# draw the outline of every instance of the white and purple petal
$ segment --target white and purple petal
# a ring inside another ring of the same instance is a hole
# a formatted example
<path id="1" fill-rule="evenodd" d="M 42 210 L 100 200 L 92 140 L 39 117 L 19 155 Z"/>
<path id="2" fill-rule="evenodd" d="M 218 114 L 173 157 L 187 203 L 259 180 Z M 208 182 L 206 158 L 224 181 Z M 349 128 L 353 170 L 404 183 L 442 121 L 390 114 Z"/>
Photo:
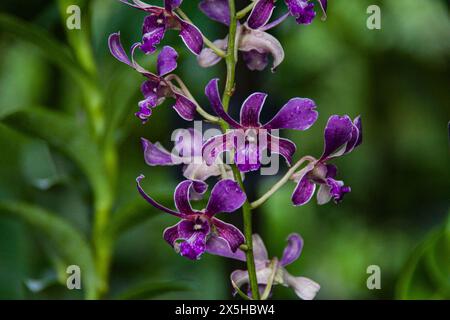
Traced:
<path id="1" fill-rule="evenodd" d="M 231 118 L 225 110 L 222 104 L 220 95 L 218 87 L 218 83 L 219 79 L 215 78 L 210 81 L 205 88 L 205 93 L 212 107 L 216 114 L 224 120 L 232 127 L 240 129 L 241 125 Z"/>
<path id="2" fill-rule="evenodd" d="M 144 177 L 144 175 L 140 175 L 140 176 L 136 178 L 137 188 L 142 197 L 153 206 L 159 210 L 160 210 L 178 217 L 182 218 L 186 217 L 186 215 L 182 213 L 169 209 L 162 205 L 157 202 L 148 195 L 143 189 L 141 185 L 141 181 Z"/>
<path id="3" fill-rule="evenodd" d="M 254 6 L 247 20 L 247 24 L 250 28 L 254 29 L 258 29 L 266 24 L 269 20 L 275 7 L 274 0 L 259 0 Z"/>
<path id="4" fill-rule="evenodd" d="M 228 25 L 230 24 L 230 20 L 229 7 L 228 0 L 202 0 L 199 4 L 200 9 L 206 16 L 215 21 Z"/>
<path id="5" fill-rule="evenodd" d="M 233 180 L 229 179 L 224 179 L 216 183 L 212 190 L 207 206 L 205 210 L 205 214 L 211 217 L 218 213 L 225 212 L 233 212 L 240 208 L 244 203 L 246 199 L 246 195 L 241 189 L 238 183 Z"/>
<path id="6" fill-rule="evenodd" d="M 166 28 L 166 19 L 164 14 L 156 15 L 152 14 L 146 17 L 145 17 L 142 29 L 143 35 L 142 40 L 142 44 L 139 48 L 146 54 L 153 54 L 156 50 L 156 46 L 160 43 L 163 38 L 165 34 Z"/>
<path id="7" fill-rule="evenodd" d="M 240 172 L 247 172 L 259 170 L 261 166 L 261 155 L 260 151 L 266 148 L 259 145 L 258 142 L 257 137 L 249 137 L 254 141 L 248 141 L 248 135 L 244 135 L 244 139 L 237 139 L 236 151 L 234 161 L 238 168 Z M 241 136 L 241 134 L 238 135 Z"/>
<path id="8" fill-rule="evenodd" d="M 256 71 L 254 70 L 260 71 L 264 70 L 267 66 L 269 62 L 269 54 L 265 52 L 261 53 L 256 50 L 249 50 L 251 51 L 243 52 L 243 60 L 245 63 L 248 69 L 252 71 Z"/>
<path id="9" fill-rule="evenodd" d="M 141 142 L 143 149 L 145 162 L 150 166 L 167 166 L 179 164 L 179 158 L 172 154 L 167 150 L 158 142 L 154 144 L 145 138 L 141 138 Z"/>
<path id="10" fill-rule="evenodd" d="M 303 240 L 301 236 L 299 234 L 293 233 L 288 236 L 288 243 L 283 252 L 283 254 L 282 258 L 280 262 L 282 266 L 285 266 L 290 264 L 297 260 L 300 256 L 303 246 Z"/>
<path id="11" fill-rule="evenodd" d="M 257 92 L 250 95 L 244 102 L 241 108 L 240 113 L 240 124 L 244 127 L 249 128 L 257 128 L 261 126 L 259 119 L 262 108 L 267 97 L 268 94 Z"/>
<path id="12" fill-rule="evenodd" d="M 335 203 L 338 203 L 342 201 L 344 195 L 347 193 L 351 192 L 351 188 L 349 186 L 345 186 L 343 182 L 344 181 L 337 180 L 330 178 L 326 178 L 326 183 L 329 188 L 329 192 Z"/>
<path id="13" fill-rule="evenodd" d="M 237 251 L 240 245 L 241 245 L 245 242 L 245 238 L 241 231 L 236 227 L 231 224 L 225 222 L 216 218 L 212 218 L 211 222 L 214 227 L 213 233 L 220 238 L 224 239 L 227 243 L 233 253 Z"/>
<path id="14" fill-rule="evenodd" d="M 263 127 L 267 129 L 283 129 L 306 130 L 314 124 L 318 117 L 318 112 L 314 109 L 316 109 L 316 105 L 313 100 L 305 98 L 293 98 L 287 102 L 273 118 L 266 124 Z"/>
<path id="15" fill-rule="evenodd" d="M 198 214 L 198 212 L 193 210 L 190 203 L 190 195 L 192 190 L 199 191 L 206 191 L 205 184 L 204 182 L 197 180 L 185 180 L 178 184 L 175 190 L 174 195 L 174 199 L 175 205 L 178 211 L 186 216 L 191 215 Z"/>
<path id="16" fill-rule="evenodd" d="M 159 76 L 163 76 L 168 74 L 174 71 L 177 67 L 177 62 L 178 54 L 175 49 L 169 46 L 164 46 L 160 53 L 159 54 L 157 60 L 157 72 Z"/>
<path id="17" fill-rule="evenodd" d="M 304 300 L 310 300 L 314 299 L 320 289 L 320 285 L 312 280 L 305 277 L 295 277 L 286 272 L 285 271 L 284 281 L 289 287 L 293 288 L 298 297 Z"/>
<path id="18" fill-rule="evenodd" d="M 307 0 L 285 0 L 286 3 L 288 7 L 290 14 L 295 17 L 298 24 L 303 24 L 307 25 L 311 23 L 315 17 L 316 14 L 314 10 L 314 4 L 311 2 Z"/>
<path id="19" fill-rule="evenodd" d="M 324 151 L 320 159 L 320 160 L 324 160 L 340 156 L 345 152 L 348 143 L 351 139 L 354 126 L 352 121 L 347 115 L 343 116 L 333 115 L 328 120 L 327 124 L 325 128 L 324 137 Z"/>
<path id="20" fill-rule="evenodd" d="M 213 66 L 219 62 L 222 58 L 223 57 L 218 56 L 213 50 L 208 47 L 204 47 L 200 53 L 197 57 L 198 64 L 202 67 L 206 68 L 209 67 Z M 225 38 L 216 40 L 212 43 L 221 50 L 226 50 L 228 41 L 228 37 Z"/>
<path id="21" fill-rule="evenodd" d="M 183 41 L 190 51 L 196 55 L 199 55 L 203 47 L 203 36 L 198 28 L 192 24 L 185 21 L 178 17 L 181 29 L 179 34 Z"/>
<path id="22" fill-rule="evenodd" d="M 196 106 L 194 102 L 185 96 L 179 93 L 174 93 L 175 95 L 175 103 L 173 107 L 180 117 L 187 121 L 191 121 L 194 120 L 196 112 Z"/>
<path id="23" fill-rule="evenodd" d="M 268 261 L 268 253 L 264 243 L 261 237 L 257 234 L 253 234 L 252 238 L 253 244 L 253 249 L 254 257 L 255 261 L 260 262 L 264 262 Z"/>
<path id="24" fill-rule="evenodd" d="M 260 30 L 255 30 L 246 28 L 243 32 L 239 44 L 239 50 L 243 52 L 252 52 L 256 51 L 262 54 L 268 54 L 272 55 L 273 61 L 272 67 L 271 69 L 273 73 L 278 66 L 284 59 L 284 51 L 282 47 L 280 42 L 274 37 L 268 33 Z"/>
<path id="25" fill-rule="evenodd" d="M 296 187 L 292 195 L 292 201 L 295 206 L 300 206 L 306 204 L 312 197 L 314 193 L 316 187 L 315 183 L 311 181 L 308 177 L 309 172 L 311 172 L 313 168 L 303 171 L 301 176 L 298 177 L 298 182 Z"/>
<path id="26" fill-rule="evenodd" d="M 235 132 L 231 131 L 225 134 L 216 136 L 211 138 L 204 143 L 202 150 L 203 159 L 207 165 L 212 165 L 222 153 L 230 151 L 235 149 L 234 142 Z"/>
<path id="27" fill-rule="evenodd" d="M 280 155 L 284 157 L 289 166 L 292 162 L 292 157 L 294 154 L 296 150 L 296 146 L 291 140 L 277 137 L 273 135 L 269 134 L 268 135 L 268 140 L 267 138 L 268 145 L 268 149 L 270 153 L 275 153 Z"/>
<path id="28" fill-rule="evenodd" d="M 210 227 L 208 222 L 200 219 L 193 220 L 195 221 L 185 220 L 181 221 L 178 225 L 178 232 L 179 238 L 174 246 L 175 250 L 179 252 L 181 256 L 183 256 L 192 260 L 198 260 L 201 256 L 206 250 L 206 243 L 207 237 L 210 232 Z"/>
<path id="29" fill-rule="evenodd" d="M 164 5 L 166 10 L 170 12 L 175 9 L 179 7 L 181 5 L 182 1 L 183 0 L 164 0 Z"/>
<path id="30" fill-rule="evenodd" d="M 223 238 L 216 236 L 218 235 L 211 234 L 211 237 L 207 240 L 206 247 L 206 252 L 210 254 L 215 255 L 242 261 L 246 261 L 246 257 L 244 252 L 239 249 L 234 252 L 232 251 L 228 242 Z"/>

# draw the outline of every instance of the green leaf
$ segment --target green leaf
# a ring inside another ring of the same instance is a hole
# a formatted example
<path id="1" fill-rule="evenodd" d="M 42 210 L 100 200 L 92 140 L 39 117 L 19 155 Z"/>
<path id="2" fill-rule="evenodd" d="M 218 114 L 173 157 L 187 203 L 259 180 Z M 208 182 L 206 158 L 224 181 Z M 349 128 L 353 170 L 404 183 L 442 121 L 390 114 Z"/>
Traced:
<path id="1" fill-rule="evenodd" d="M 446 299 L 450 298 L 450 274 L 449 263 L 450 252 L 448 246 L 445 229 L 441 229 L 432 231 L 425 239 L 414 251 L 402 270 L 401 275 L 397 283 L 396 294 L 397 298 L 402 299 Z"/>
<path id="2" fill-rule="evenodd" d="M 63 69 L 63 71 L 74 79 L 84 96 L 84 107 L 88 113 L 94 129 L 96 133 L 102 133 L 105 125 L 103 122 L 102 107 L 103 96 L 94 77 L 83 70 L 74 58 L 68 47 L 60 43 L 49 35 L 47 31 L 35 25 L 8 15 L 0 14 L 0 28 L 13 35 L 19 39 L 35 45 L 41 52 L 43 56 Z"/>
<path id="3" fill-rule="evenodd" d="M 89 1 L 85 0 L 58 0 L 60 14 L 64 29 L 65 29 L 68 40 L 79 62 L 84 69 L 92 75 L 97 75 L 96 66 L 92 51 L 90 30 Z M 72 13 L 67 13 L 67 9 L 73 5 L 79 6 L 81 13 L 81 29 L 75 29 L 71 30 L 66 27 L 67 20 Z"/>
<path id="4" fill-rule="evenodd" d="M 54 214 L 49 212 L 42 208 L 25 203 L 0 201 L 0 214 L 7 214 L 21 219 L 42 235 L 59 255 L 67 265 L 76 265 L 80 266 L 83 281 L 82 285 L 85 289 L 86 297 L 90 299 L 95 298 L 98 282 L 93 261 L 93 257 L 90 249 L 87 243 L 77 230 L 73 228 L 65 221 Z"/>
<path id="5" fill-rule="evenodd" d="M 65 115 L 34 106 L 25 112 L 18 112 L 7 118 L 8 122 L 18 129 L 30 135 L 39 137 L 63 152 L 77 164 L 88 178 L 94 193 L 96 202 L 95 204 L 96 210 L 101 211 L 109 210 L 113 202 L 111 187 L 103 163 L 102 156 L 85 125 L 77 123 Z"/>
<path id="6" fill-rule="evenodd" d="M 13 35 L 19 39 L 28 43 L 34 44 L 38 48 L 39 48 L 43 56 L 60 67 L 82 85 L 85 86 L 91 81 L 87 74 L 80 68 L 79 68 L 68 47 L 60 43 L 49 35 L 47 31 L 37 26 L 12 16 L 4 14 L 0 14 L 0 29 Z"/>
<path id="7" fill-rule="evenodd" d="M 118 296 L 117 299 L 123 300 L 140 299 L 150 299 L 166 293 L 176 292 L 183 291 L 188 291 L 192 289 L 186 284 L 178 282 L 159 282 L 149 281 L 137 285 L 126 291 Z"/>

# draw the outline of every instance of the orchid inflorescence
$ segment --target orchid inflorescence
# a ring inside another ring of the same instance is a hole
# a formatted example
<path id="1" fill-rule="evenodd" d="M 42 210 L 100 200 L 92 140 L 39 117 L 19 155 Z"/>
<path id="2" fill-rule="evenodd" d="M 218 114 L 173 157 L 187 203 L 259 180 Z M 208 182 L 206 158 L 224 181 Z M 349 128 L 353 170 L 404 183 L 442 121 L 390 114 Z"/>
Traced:
<path id="1" fill-rule="evenodd" d="M 109 36 L 109 47 L 113 56 L 134 69 L 146 78 L 141 87 L 143 98 L 135 115 L 144 123 L 148 121 L 155 109 L 167 98 L 174 99 L 173 109 L 185 120 L 193 121 L 198 113 L 206 121 L 219 126 L 223 132 L 206 139 L 198 129 L 177 130 L 175 145 L 171 153 L 161 145 L 142 138 L 145 162 L 151 166 L 166 166 L 183 165 L 183 176 L 187 179 L 178 184 L 174 192 L 175 210 L 163 206 L 146 193 L 141 184 L 143 174 L 136 179 L 139 193 L 153 206 L 180 219 L 179 223 L 164 230 L 163 237 L 180 255 L 193 260 L 200 259 L 204 252 L 247 262 L 247 271 L 237 270 L 231 274 L 231 281 L 236 293 L 247 299 L 267 299 L 271 294 L 272 286 L 278 284 L 292 287 L 301 299 L 313 299 L 321 286 L 308 278 L 291 276 L 284 267 L 299 258 L 304 240 L 297 234 L 291 234 L 281 260 L 268 258 L 267 251 L 259 235 L 252 233 L 251 211 L 263 203 L 290 179 L 297 184 L 292 195 L 292 203 L 296 206 L 304 205 L 311 199 L 318 184 L 317 201 L 321 205 L 333 200 L 338 204 L 351 189 L 340 180 L 336 180 L 337 168 L 330 161 L 354 150 L 362 141 L 362 128 L 359 116 L 353 120 L 347 115 L 330 117 L 325 128 L 323 153 L 318 159 L 306 155 L 293 165 L 296 143 L 278 136 L 278 129 L 308 130 L 319 117 L 314 100 L 299 97 L 291 99 L 266 123 L 260 123 L 260 116 L 267 94 L 259 92 L 251 94 L 242 104 L 239 122 L 228 114 L 229 101 L 235 88 L 234 74 L 239 51 L 249 70 L 264 70 L 272 59 L 272 73 L 284 60 L 284 51 L 280 42 L 267 32 L 293 15 L 297 24 L 305 25 L 312 24 L 318 7 L 326 18 L 327 0 L 285 0 L 287 11 L 277 19 L 271 19 L 277 0 L 252 0 L 242 11 L 236 12 L 234 0 L 201 0 L 198 7 L 207 17 L 229 27 L 229 35 L 223 39 L 209 41 L 181 9 L 182 0 L 165 0 L 162 7 L 136 0 L 119 0 L 124 3 L 147 13 L 143 23 L 142 40 L 132 45 L 129 55 L 123 47 L 118 32 Z M 205 86 L 205 93 L 215 114 L 211 115 L 199 105 L 181 79 L 173 73 L 177 67 L 178 52 L 170 46 L 163 46 L 157 57 L 156 73 L 148 71 L 135 61 L 137 48 L 147 55 L 157 52 L 167 30 L 176 30 L 191 53 L 196 55 L 200 66 L 209 67 L 224 59 L 227 65 L 227 79 L 222 99 L 219 90 L 219 79 L 213 79 Z M 261 169 L 264 156 L 283 156 L 290 169 L 262 198 L 251 202 L 247 197 L 243 182 L 244 174 Z M 243 212 L 244 234 L 236 227 L 217 218 L 218 213 L 232 213 L 241 207 Z M 207 180 L 214 177 L 218 180 L 212 188 L 206 207 L 202 210 L 194 209 L 190 203 L 202 199 L 208 188 Z M 247 294 L 240 289 L 245 283 L 249 286 Z M 223 155 L 231 155 L 230 159 L 223 161 Z M 247 16 L 246 22 L 239 21 Z"/>

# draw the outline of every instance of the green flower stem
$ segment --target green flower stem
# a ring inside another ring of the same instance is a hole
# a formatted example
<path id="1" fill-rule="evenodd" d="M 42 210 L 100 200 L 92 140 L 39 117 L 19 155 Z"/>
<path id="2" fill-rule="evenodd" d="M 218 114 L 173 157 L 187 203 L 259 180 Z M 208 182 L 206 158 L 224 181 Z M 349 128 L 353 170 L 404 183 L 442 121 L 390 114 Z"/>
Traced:
<path id="1" fill-rule="evenodd" d="M 262 197 L 255 201 L 251 203 L 251 208 L 254 209 L 258 207 L 264 203 L 267 200 L 279 189 L 288 181 L 295 172 L 305 161 L 309 161 L 311 162 L 315 161 L 315 159 L 309 156 L 304 156 L 306 157 L 301 158 L 297 163 L 292 166 L 282 178 L 267 191 Z"/>
<path id="2" fill-rule="evenodd" d="M 227 74 L 226 83 L 222 102 L 225 110 L 228 110 L 231 97 L 234 91 L 235 79 L 236 55 L 235 46 L 237 23 L 235 4 L 234 0 L 229 0 L 230 14 L 229 39 L 226 58 Z M 247 199 L 242 208 L 243 214 L 244 233 L 246 240 L 245 246 L 246 246 L 245 254 L 246 254 L 247 267 L 252 295 L 252 299 L 259 300 L 260 298 L 253 252 L 252 231 L 252 209 L 248 199 Z M 245 192 L 241 174 L 236 165 L 232 165 L 233 174 L 235 179 L 239 184 L 242 190 Z M 225 132 L 230 128 L 223 120 L 220 124 L 223 131 Z"/>
<path id="3" fill-rule="evenodd" d="M 223 58 L 227 57 L 226 56 L 226 53 L 221 49 L 219 48 L 202 33 L 202 36 L 204 44 L 210 48 L 212 50 L 219 56 Z M 177 14 L 186 21 L 190 23 L 192 23 L 192 20 L 188 17 L 184 11 L 179 8 L 177 8 L 176 11 Z"/>
<path id="4" fill-rule="evenodd" d="M 252 0 L 252 2 L 244 8 L 241 10 L 237 12 L 236 16 L 238 20 L 244 18 L 253 8 L 256 3 L 257 2 Z"/>

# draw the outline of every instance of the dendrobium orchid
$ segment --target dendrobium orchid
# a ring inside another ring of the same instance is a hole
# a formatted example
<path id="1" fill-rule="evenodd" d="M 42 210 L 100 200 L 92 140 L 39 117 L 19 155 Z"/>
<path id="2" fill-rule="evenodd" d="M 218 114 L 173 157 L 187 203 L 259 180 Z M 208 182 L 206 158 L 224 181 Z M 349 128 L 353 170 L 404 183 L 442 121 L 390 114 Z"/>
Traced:
<path id="1" fill-rule="evenodd" d="M 293 164 L 291 163 L 297 146 L 292 141 L 278 137 L 278 129 L 308 130 L 316 121 L 318 117 L 315 101 L 305 98 L 292 98 L 265 124 L 260 123 L 260 116 L 267 94 L 259 92 L 252 93 L 242 104 L 239 121 L 234 120 L 228 113 L 236 82 L 237 52 L 242 52 L 243 61 L 249 69 L 261 71 L 267 67 L 272 56 L 272 72 L 283 61 L 285 53 L 279 41 L 267 31 L 282 23 L 288 16 L 294 16 L 298 24 L 310 24 L 316 16 L 313 0 L 284 0 L 288 12 L 270 22 L 276 0 L 253 0 L 238 12 L 234 0 L 200 0 L 199 7 L 209 18 L 229 27 L 226 38 L 211 41 L 198 30 L 180 7 L 182 0 L 164 0 L 164 7 L 147 4 L 139 0 L 119 0 L 124 3 L 147 13 L 142 28 L 142 41 L 131 46 L 130 58 L 122 46 L 119 32 L 109 36 L 109 48 L 115 58 L 128 65 L 148 79 L 140 87 L 145 99 L 139 102 L 139 111 L 135 114 L 144 122 L 148 121 L 154 109 L 167 98 L 175 98 L 173 107 L 183 119 L 192 121 L 197 113 L 212 126 L 220 125 L 221 133 L 205 140 L 201 132 L 194 129 L 178 130 L 174 136 L 175 145 L 171 153 L 160 144 L 141 138 L 145 162 L 150 166 L 171 166 L 182 164 L 185 180 L 178 184 L 174 192 L 175 209 L 167 208 L 150 197 L 141 186 L 142 174 L 136 180 L 138 191 L 145 200 L 157 209 L 180 219 L 178 223 L 164 230 L 163 238 L 180 255 L 192 260 L 200 259 L 205 252 L 247 262 L 247 270 L 235 270 L 231 275 L 232 285 L 244 299 L 266 299 L 271 296 L 273 285 L 281 285 L 293 288 L 298 297 L 307 300 L 314 298 L 320 288 L 319 284 L 305 277 L 295 277 L 286 270 L 287 266 L 298 259 L 303 247 L 303 239 L 296 232 L 290 235 L 281 260 L 277 258 L 269 259 L 266 248 L 261 238 L 252 232 L 252 211 L 264 203 L 289 180 L 294 180 L 297 184 L 292 196 L 293 205 L 303 205 L 312 198 L 317 184 L 321 186 L 317 194 L 318 203 L 323 204 L 331 200 L 338 202 L 351 190 L 336 178 L 337 168 L 328 162 L 333 159 L 349 153 L 362 142 L 362 129 L 360 117 L 352 120 L 347 116 L 330 116 L 325 129 L 325 145 L 323 154 L 318 160 L 306 154 Z M 224 59 L 227 73 L 224 94 L 221 98 L 216 77 L 205 86 L 205 93 L 217 117 L 204 110 L 182 79 L 173 73 L 177 67 L 178 54 L 171 46 L 163 46 L 158 54 L 155 73 L 149 72 L 136 62 L 134 56 L 136 48 L 147 54 L 154 54 L 168 29 L 177 30 L 190 51 L 196 54 L 200 66 L 209 67 Z M 250 202 L 246 194 L 243 173 L 260 169 L 264 175 L 262 164 L 274 165 L 276 174 L 279 162 L 271 155 L 284 157 L 289 167 L 286 173 L 258 199 Z M 238 228 L 215 217 L 219 213 L 230 213 L 242 208 L 243 234 Z M 200 210 L 192 208 L 191 201 L 202 199 L 208 188 L 206 181 L 212 178 L 217 179 L 205 208 Z M 317 0 L 325 17 L 327 8 L 327 0 Z M 222 162 L 224 152 L 233 157 Z M 247 295 L 240 289 L 248 284 Z"/>
<path id="2" fill-rule="evenodd" d="M 127 55 L 120 41 L 120 33 L 115 33 L 110 35 L 109 40 L 109 49 L 113 56 L 120 61 L 130 66 L 148 79 L 142 84 L 141 89 L 145 99 L 139 102 L 139 111 L 135 114 L 144 124 L 152 114 L 152 109 L 161 104 L 167 97 L 171 97 L 175 99 L 175 103 L 173 107 L 182 118 L 189 121 L 194 119 L 196 110 L 196 106 L 193 101 L 186 97 L 185 94 L 168 79 L 167 75 L 172 72 L 177 68 L 177 62 L 178 54 L 171 46 L 164 46 L 157 58 L 157 70 L 156 74 L 146 70 L 135 61 L 134 57 L 135 49 L 141 46 L 138 42 L 131 47 L 131 60 Z"/>
<path id="3" fill-rule="evenodd" d="M 311 24 L 316 15 L 314 8 L 314 3 L 310 0 L 284 0 L 288 8 L 288 12 L 276 20 L 269 24 L 267 24 L 270 19 L 275 6 L 275 0 L 258 0 L 253 9 L 247 21 L 248 26 L 253 29 L 258 29 L 265 26 L 266 30 L 275 26 L 282 22 L 289 16 L 293 16 L 298 24 L 302 24 L 306 25 Z M 324 19 L 326 16 L 327 4 L 327 0 L 317 0 L 322 10 Z"/>
<path id="4" fill-rule="evenodd" d="M 142 31 L 143 35 L 141 49 L 144 53 L 149 54 L 156 52 L 156 47 L 164 37 L 166 30 L 170 29 L 179 30 L 179 35 L 190 51 L 197 55 L 201 52 L 203 45 L 203 36 L 197 27 L 182 19 L 172 11 L 181 5 L 182 0 L 164 0 L 164 7 L 150 5 L 138 0 L 132 0 L 132 4 L 127 0 L 118 0 L 133 7 L 149 13 L 149 14 L 144 20 Z"/>
<path id="5" fill-rule="evenodd" d="M 206 87 L 205 92 L 215 113 L 229 124 L 233 129 L 226 133 L 212 138 L 207 141 L 203 147 L 203 156 L 208 165 L 212 164 L 221 153 L 229 151 L 235 151 L 235 162 L 238 168 L 242 172 L 258 170 L 261 166 L 262 151 L 267 150 L 271 153 L 277 153 L 284 157 L 286 161 L 290 164 L 296 148 L 295 144 L 290 140 L 277 137 L 271 134 L 271 130 L 282 129 L 306 130 L 313 125 L 316 120 L 318 115 L 314 101 L 304 98 L 294 98 L 288 101 L 274 117 L 264 125 L 260 123 L 259 117 L 267 95 L 263 93 L 258 92 L 251 95 L 245 100 L 241 108 L 240 117 L 240 122 L 237 122 L 226 113 L 221 102 L 218 87 L 218 79 L 212 79 Z"/>
<path id="6" fill-rule="evenodd" d="M 318 204 L 324 204 L 333 199 L 336 203 L 340 202 L 345 194 L 351 191 L 350 187 L 344 185 L 343 181 L 335 180 L 337 169 L 335 165 L 327 163 L 331 160 L 349 153 L 362 143 L 362 126 L 360 116 L 356 117 L 353 122 L 348 116 L 339 116 L 335 115 L 330 117 L 327 123 L 324 134 L 324 150 L 322 156 L 317 160 L 312 162 L 293 176 L 293 180 L 298 183 L 293 193 L 292 198 L 293 204 L 298 206 L 306 203 L 312 198 L 317 184 L 321 185 L 317 194 L 317 200 Z"/>
<path id="7" fill-rule="evenodd" d="M 141 138 L 144 154 L 144 158 L 146 163 L 151 166 L 170 166 L 184 164 L 183 173 L 184 177 L 191 180 L 199 180 L 204 181 L 213 176 L 221 176 L 224 178 L 233 178 L 233 174 L 230 166 L 225 164 L 215 164 L 208 166 L 202 158 L 202 148 L 203 144 L 202 133 L 194 129 L 186 129 L 178 130 L 175 136 L 175 144 L 174 149 L 171 153 L 167 150 L 158 142 L 154 144 L 144 138 Z"/>
<path id="8" fill-rule="evenodd" d="M 281 63 L 284 59 L 284 51 L 279 41 L 273 36 L 261 29 L 253 28 L 249 28 L 247 24 L 237 26 L 236 39 L 237 47 L 243 54 L 243 59 L 249 69 L 261 71 L 265 69 L 269 62 L 269 55 L 272 56 L 272 65 L 271 70 L 274 71 Z M 224 24 L 228 25 L 230 20 L 228 8 L 228 0 L 204 0 L 199 4 L 199 8 L 210 18 Z M 222 58 L 215 53 L 211 48 L 204 48 L 197 58 L 199 65 L 203 67 L 209 67 L 218 63 Z M 215 45 L 222 50 L 226 50 L 228 45 L 228 37 L 214 41 Z"/>
<path id="9" fill-rule="evenodd" d="M 298 297 L 304 300 L 313 300 L 320 288 L 320 285 L 310 279 L 303 277 L 297 277 L 293 276 L 284 268 L 295 261 L 300 257 L 303 246 L 303 240 L 299 234 L 293 233 L 287 239 L 288 243 L 283 252 L 282 258 L 279 262 L 276 257 L 271 260 L 268 257 L 267 250 L 261 238 L 258 234 L 253 234 L 253 249 L 256 268 L 256 272 L 260 293 L 263 299 L 267 299 L 270 295 L 271 291 L 273 285 L 281 285 L 293 288 Z M 210 241 L 207 252 L 211 254 L 222 256 L 242 261 L 246 261 L 246 257 L 244 251 L 238 250 L 233 253 L 226 247 L 221 239 L 214 239 Z M 239 289 L 243 286 L 249 284 L 249 276 L 247 270 L 234 270 L 230 277 L 234 288 Z M 250 296 L 250 292 L 246 293 Z"/>
<path id="10" fill-rule="evenodd" d="M 228 179 L 220 180 L 213 188 L 206 208 L 202 210 L 196 210 L 191 207 L 190 200 L 190 193 L 194 191 L 197 193 L 202 194 L 206 192 L 207 184 L 201 181 L 185 180 L 178 185 L 174 193 L 174 200 L 177 211 L 165 207 L 154 200 L 148 195 L 144 191 L 140 183 L 144 176 L 140 175 L 137 179 L 137 186 L 140 193 L 151 205 L 160 210 L 180 218 L 182 220 L 175 225 L 164 230 L 163 235 L 164 239 L 182 256 L 195 260 L 199 259 L 206 250 L 208 241 L 218 239 L 218 241 L 225 241 L 230 252 L 236 252 L 240 245 L 244 243 L 245 239 L 240 230 L 232 225 L 214 217 L 217 213 L 226 212 L 230 213 L 235 211 L 243 205 L 246 199 L 246 195 L 235 181 Z"/>

